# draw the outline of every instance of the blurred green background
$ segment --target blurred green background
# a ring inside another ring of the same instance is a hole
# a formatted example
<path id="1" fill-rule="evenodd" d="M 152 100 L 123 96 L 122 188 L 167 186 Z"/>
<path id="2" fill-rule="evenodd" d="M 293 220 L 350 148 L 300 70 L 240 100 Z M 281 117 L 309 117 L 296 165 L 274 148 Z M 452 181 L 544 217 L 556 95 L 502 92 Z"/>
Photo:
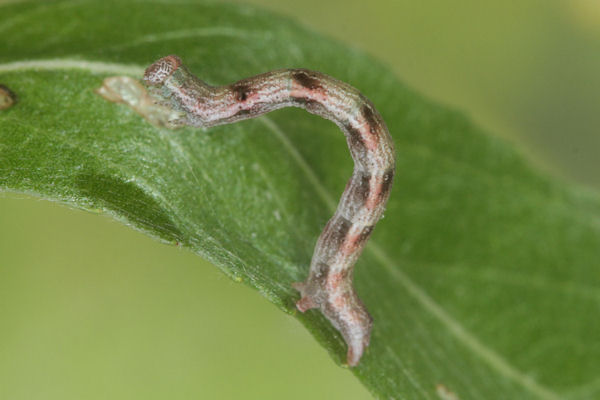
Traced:
<path id="1" fill-rule="evenodd" d="M 211 398 L 364 399 L 370 397 L 348 370 L 337 367 L 295 319 L 281 313 L 255 292 L 233 282 L 198 257 L 173 246 L 162 245 L 106 217 L 78 211 L 20 195 L 0 194 L 0 399 Z M 297 18 L 316 30 L 363 49 L 387 63 L 404 82 L 429 97 L 463 110 L 490 132 L 511 141 L 540 168 L 565 180 L 600 188 L 600 112 L 600 2 L 596 0 L 523 0 L 519 2 L 497 2 L 428 0 L 420 1 L 376 1 L 252 0 L 257 4 Z"/>

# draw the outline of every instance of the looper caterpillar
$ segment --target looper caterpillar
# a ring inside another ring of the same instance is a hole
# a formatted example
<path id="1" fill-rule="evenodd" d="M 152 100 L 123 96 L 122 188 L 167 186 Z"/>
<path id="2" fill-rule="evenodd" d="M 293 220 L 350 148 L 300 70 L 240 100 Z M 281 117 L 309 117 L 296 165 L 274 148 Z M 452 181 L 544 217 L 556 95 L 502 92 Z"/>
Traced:
<path id="1" fill-rule="evenodd" d="M 353 267 L 372 232 L 374 226 L 381 217 L 390 193 L 395 168 L 395 154 L 392 139 L 383 120 L 370 101 L 350 85 L 318 72 L 302 69 L 276 70 L 241 80 L 230 85 L 214 87 L 208 85 L 191 74 L 178 57 L 172 55 L 160 59 L 146 69 L 144 79 L 154 96 L 178 112 L 178 119 L 172 122 L 177 125 L 208 127 L 249 119 L 283 107 L 299 107 L 334 122 L 344 133 L 355 165 L 353 174 L 346 186 L 335 214 L 326 225 L 316 244 L 307 281 L 293 285 L 302 295 L 296 306 L 302 312 L 317 307 L 340 332 L 348 345 L 347 362 L 351 367 L 357 365 L 370 339 L 372 319 L 352 285 Z"/>

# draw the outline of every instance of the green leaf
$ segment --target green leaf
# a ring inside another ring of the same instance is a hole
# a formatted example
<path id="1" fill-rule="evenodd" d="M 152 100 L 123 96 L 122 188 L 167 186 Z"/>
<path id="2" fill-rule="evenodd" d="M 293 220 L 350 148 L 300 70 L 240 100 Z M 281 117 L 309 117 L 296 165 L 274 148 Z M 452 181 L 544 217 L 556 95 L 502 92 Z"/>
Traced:
<path id="1" fill-rule="evenodd" d="M 285 109 L 260 118 L 204 131 L 190 128 L 174 131 L 152 127 L 127 107 L 107 102 L 93 92 L 105 76 L 116 75 L 141 76 L 143 68 L 161 56 L 177 53 L 197 76 L 213 84 L 224 84 L 275 68 L 300 67 L 319 70 L 356 86 L 374 102 L 386 121 L 398 148 L 397 178 L 385 216 L 356 267 L 356 288 L 375 319 L 371 346 L 354 373 L 379 398 L 445 398 L 443 387 L 462 399 L 592 398 L 600 396 L 600 320 L 598 316 L 600 301 L 600 196 L 548 179 L 532 169 L 513 148 L 481 131 L 462 115 L 432 103 L 406 88 L 384 67 L 366 55 L 297 26 L 294 22 L 250 7 L 212 4 L 122 1 L 7 3 L 0 8 L 0 82 L 16 93 L 19 102 L 0 113 L 0 189 L 7 191 L 30 193 L 84 209 L 104 212 L 163 241 L 181 244 L 214 263 L 229 276 L 255 288 L 277 306 L 299 318 L 339 363 L 343 362 L 346 344 L 319 312 L 295 313 L 294 303 L 299 296 L 290 283 L 305 279 L 315 242 L 351 174 L 352 162 L 342 134 L 333 124 L 299 110 Z"/>

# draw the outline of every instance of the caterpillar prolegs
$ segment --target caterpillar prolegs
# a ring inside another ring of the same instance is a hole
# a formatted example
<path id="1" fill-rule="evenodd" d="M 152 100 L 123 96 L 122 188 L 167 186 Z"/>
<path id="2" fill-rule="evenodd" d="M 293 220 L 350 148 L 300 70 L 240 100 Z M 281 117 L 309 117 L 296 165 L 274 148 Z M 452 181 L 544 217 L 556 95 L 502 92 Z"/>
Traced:
<path id="1" fill-rule="evenodd" d="M 383 212 L 391 190 L 395 164 L 395 154 L 392 139 L 383 120 L 370 101 L 355 88 L 324 74 L 304 69 L 282 69 L 261 74 L 224 86 L 211 86 L 192 75 L 177 56 L 172 55 L 159 59 L 145 70 L 144 81 L 158 97 L 180 113 L 176 124 L 206 127 L 230 123 L 259 116 L 274 110 L 290 106 L 303 108 L 312 113 L 332 121 L 344 132 L 355 165 L 353 173 L 345 188 L 335 214 L 326 225 L 316 244 L 307 281 L 293 285 L 302 295 L 296 306 L 302 312 L 317 307 L 340 332 L 348 345 L 347 362 L 351 367 L 357 365 L 370 339 L 372 318 L 352 287 L 353 267 Z"/>

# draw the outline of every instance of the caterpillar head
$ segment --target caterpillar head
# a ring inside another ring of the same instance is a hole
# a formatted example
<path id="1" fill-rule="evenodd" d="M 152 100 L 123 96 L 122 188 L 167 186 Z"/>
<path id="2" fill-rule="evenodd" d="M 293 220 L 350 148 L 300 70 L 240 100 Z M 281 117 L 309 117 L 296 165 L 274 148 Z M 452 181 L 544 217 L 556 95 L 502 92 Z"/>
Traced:
<path id="1" fill-rule="evenodd" d="M 146 84 L 154 86 L 161 84 L 173 74 L 182 64 L 182 62 L 180 58 L 174 55 L 169 55 L 158 60 L 148 67 L 145 71 L 144 76 L 144 80 Z"/>

